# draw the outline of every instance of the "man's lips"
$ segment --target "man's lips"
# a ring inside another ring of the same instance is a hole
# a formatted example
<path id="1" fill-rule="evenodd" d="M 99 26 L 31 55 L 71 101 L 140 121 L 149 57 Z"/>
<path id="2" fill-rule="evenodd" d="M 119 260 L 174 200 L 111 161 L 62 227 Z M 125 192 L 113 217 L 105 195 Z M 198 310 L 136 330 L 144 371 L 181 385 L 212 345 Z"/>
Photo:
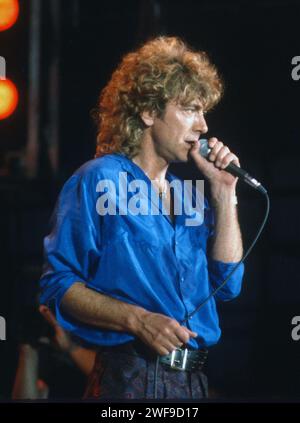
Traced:
<path id="1" fill-rule="evenodd" d="M 197 143 L 197 140 L 196 140 L 185 140 L 185 144 L 186 143 L 191 147 L 193 147 L 196 141 Z"/>

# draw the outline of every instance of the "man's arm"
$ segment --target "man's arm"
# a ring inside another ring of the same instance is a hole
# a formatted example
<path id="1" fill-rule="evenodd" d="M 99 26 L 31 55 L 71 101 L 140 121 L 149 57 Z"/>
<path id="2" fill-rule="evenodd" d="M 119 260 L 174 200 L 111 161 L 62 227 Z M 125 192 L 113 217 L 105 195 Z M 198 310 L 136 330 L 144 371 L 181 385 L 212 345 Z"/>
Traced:
<path id="1" fill-rule="evenodd" d="M 104 328 L 110 330 L 119 331 L 134 332 L 138 327 L 146 312 L 143 308 L 126 303 L 99 293 L 87 287 L 82 283 L 78 282 L 73 284 L 68 290 L 63 297 L 61 304 L 62 311 L 66 312 L 74 318 L 84 323 L 98 327 Z"/>
<path id="2" fill-rule="evenodd" d="M 81 322 L 101 328 L 111 330 L 129 332 L 138 337 L 146 344 L 155 350 L 158 354 L 163 355 L 167 354 L 180 345 L 187 343 L 191 337 L 197 337 L 196 333 L 181 325 L 176 320 L 164 315 L 150 312 L 141 307 L 129 304 L 92 290 L 86 287 L 83 283 L 77 282 L 72 285 L 66 292 L 63 297 L 61 303 L 61 307 L 63 311 Z"/>
<path id="3" fill-rule="evenodd" d="M 230 152 L 227 146 L 213 137 L 208 142 L 211 152 L 207 159 L 202 157 L 199 152 L 200 143 L 196 141 L 190 152 L 190 154 L 198 168 L 209 181 L 211 190 L 212 204 L 215 209 L 215 231 L 211 255 L 212 259 L 226 263 L 237 262 L 242 258 L 243 251 L 241 234 L 239 226 L 235 201 L 235 191 L 238 178 L 223 170 L 232 162 L 239 166 L 239 161 L 236 155 Z"/>
<path id="4" fill-rule="evenodd" d="M 238 221 L 237 210 L 235 203 L 235 192 L 230 190 L 219 191 L 217 195 L 212 189 L 212 199 L 215 212 L 215 231 L 212 243 L 211 256 L 212 259 L 226 263 L 237 262 L 242 258 L 243 253 L 242 238 Z"/>

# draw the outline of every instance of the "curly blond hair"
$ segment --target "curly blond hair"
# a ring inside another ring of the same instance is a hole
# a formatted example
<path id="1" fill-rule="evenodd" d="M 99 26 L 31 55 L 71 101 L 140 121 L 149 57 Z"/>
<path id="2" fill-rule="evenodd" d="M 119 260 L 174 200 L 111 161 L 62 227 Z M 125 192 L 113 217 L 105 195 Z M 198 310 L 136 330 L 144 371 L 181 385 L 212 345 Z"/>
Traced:
<path id="1" fill-rule="evenodd" d="M 182 40 L 176 37 L 167 37 L 161 36 L 148 42 L 136 51 L 126 54 L 117 68 L 112 75 L 111 79 L 101 93 L 95 115 L 98 126 L 96 157 L 115 152 L 122 153 L 131 158 L 139 152 L 141 139 L 145 126 L 141 118 L 141 111 L 157 112 L 158 117 L 162 115 L 167 102 L 173 100 L 184 105 L 196 99 L 200 99 L 206 112 L 220 101 L 223 89 L 223 85 L 215 67 L 210 62 L 205 52 L 197 52 L 188 47 Z"/>

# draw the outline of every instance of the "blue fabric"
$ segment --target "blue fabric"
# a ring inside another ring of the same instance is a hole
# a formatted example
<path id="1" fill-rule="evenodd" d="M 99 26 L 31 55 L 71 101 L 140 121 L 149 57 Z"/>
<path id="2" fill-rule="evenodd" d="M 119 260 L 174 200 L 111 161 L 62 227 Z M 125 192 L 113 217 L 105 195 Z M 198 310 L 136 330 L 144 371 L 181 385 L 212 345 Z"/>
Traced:
<path id="1" fill-rule="evenodd" d="M 111 154 L 86 163 L 66 182 L 60 194 L 54 214 L 52 232 L 44 239 L 45 267 L 40 283 L 41 290 L 40 301 L 54 307 L 59 324 L 75 335 L 88 342 L 99 345 L 116 345 L 133 340 L 134 336 L 130 333 L 121 332 L 91 327 L 65 315 L 60 308 L 61 299 L 74 282 L 84 282 L 87 287 L 125 302 L 141 306 L 150 311 L 165 314 L 180 322 L 202 302 L 226 277 L 236 264 L 214 261 L 206 255 L 207 241 L 213 233 L 213 211 L 206 200 L 203 196 L 203 209 L 197 209 L 195 216 L 201 224 L 190 226 L 186 224 L 188 215 L 183 207 L 183 213 L 175 217 L 175 224 L 165 215 L 160 201 L 156 215 L 143 215 L 121 214 L 122 206 L 116 203 L 117 215 L 98 213 L 109 204 L 100 203 L 104 191 L 108 195 L 111 191 L 99 186 L 107 180 L 115 182 L 117 200 L 121 198 L 121 190 L 118 186 L 120 174 L 126 172 L 128 181 L 143 180 L 150 191 L 152 184 L 143 170 L 122 154 Z M 189 340 L 189 346 L 193 348 L 207 347 L 217 342 L 220 336 L 220 330 L 215 300 L 229 300 L 237 296 L 240 291 L 244 267 L 242 264 L 223 288 L 212 298 L 187 323 L 187 327 L 198 333 L 198 337 Z M 145 207 L 153 204 L 153 197 L 140 197 Z M 174 197 L 183 204 L 184 198 L 180 190 L 174 189 Z M 182 186 L 183 182 L 167 172 L 169 182 L 176 181 Z M 132 199 L 133 193 L 129 193 L 128 200 Z M 197 192 L 193 188 L 193 200 Z"/>

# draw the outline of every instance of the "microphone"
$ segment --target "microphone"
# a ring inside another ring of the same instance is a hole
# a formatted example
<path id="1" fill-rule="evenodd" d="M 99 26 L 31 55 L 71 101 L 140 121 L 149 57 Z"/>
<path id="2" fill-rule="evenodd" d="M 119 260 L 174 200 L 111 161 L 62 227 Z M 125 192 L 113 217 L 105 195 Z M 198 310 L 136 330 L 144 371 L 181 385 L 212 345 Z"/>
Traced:
<path id="1" fill-rule="evenodd" d="M 234 176 L 241 178 L 244 182 L 248 184 L 253 188 L 257 190 L 265 195 L 267 194 L 267 190 L 254 178 L 247 172 L 231 162 L 224 170 L 230 173 Z M 208 140 L 206 139 L 201 139 L 199 140 L 200 144 L 199 152 L 202 157 L 207 158 L 211 151 L 211 149 L 208 144 Z"/>

